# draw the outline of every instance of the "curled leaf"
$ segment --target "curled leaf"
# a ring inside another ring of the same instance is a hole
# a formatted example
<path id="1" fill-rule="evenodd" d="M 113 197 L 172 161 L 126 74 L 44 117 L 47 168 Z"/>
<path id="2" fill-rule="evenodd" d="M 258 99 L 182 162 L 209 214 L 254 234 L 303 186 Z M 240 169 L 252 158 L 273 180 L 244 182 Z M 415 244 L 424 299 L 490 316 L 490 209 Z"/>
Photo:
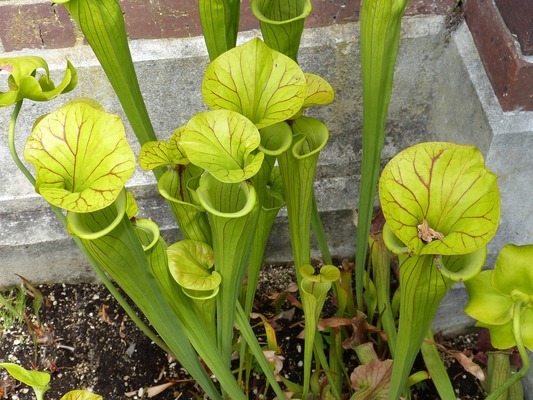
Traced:
<path id="1" fill-rule="evenodd" d="M 214 256 L 213 251 L 209 245 L 195 240 L 182 240 L 168 247 L 167 251 L 170 273 L 181 287 L 189 291 L 195 291 L 196 298 L 201 297 L 204 299 L 210 298 L 216 295 L 221 282 L 221 277 L 219 273 L 211 270 L 214 264 Z"/>
<path id="2" fill-rule="evenodd" d="M 235 112 L 224 110 L 219 110 L 196 114 L 189 122 L 181 138 L 180 143 L 192 163 L 205 169 L 216 178 L 222 182 L 233 183 L 241 182 L 250 178 L 256 174 L 261 167 L 264 157 L 262 152 L 254 153 L 260 144 L 261 138 L 258 130 L 248 119 Z"/>
<path id="3" fill-rule="evenodd" d="M 94 393 L 90 392 L 86 390 L 72 390 L 74 391 L 70 391 L 64 395 L 61 399 L 62 400 L 101 400 L 104 398 L 103 397 Z"/>
<path id="4" fill-rule="evenodd" d="M 323 78 L 315 74 L 305 73 L 307 88 L 306 96 L 304 102 L 303 107 L 308 108 L 314 106 L 325 105 L 333 102 L 334 98 L 334 91 L 330 84 Z"/>
<path id="5" fill-rule="evenodd" d="M 465 370 L 474 376 L 482 382 L 485 380 L 485 375 L 482 368 L 463 353 L 458 351 L 451 351 L 450 353 L 461 365 Z"/>
<path id="6" fill-rule="evenodd" d="M 497 258 L 495 268 L 491 270 L 482 272 L 472 279 L 465 282 L 469 295 L 469 300 L 464 312 L 478 321 L 477 326 L 489 328 L 492 345 L 500 350 L 510 348 L 516 345 L 515 335 L 513 327 L 516 309 L 515 304 L 520 301 L 521 307 L 519 325 L 524 345 L 531 350 L 533 346 L 533 275 L 531 269 L 531 261 L 533 257 L 533 245 L 518 246 L 514 245 L 506 245 L 500 252 Z"/>
<path id="7" fill-rule="evenodd" d="M 8 106 L 26 98 L 35 101 L 47 101 L 52 99 L 62 93 L 68 92 L 75 88 L 77 81 L 77 74 L 75 69 L 71 63 L 67 60 L 67 67 L 62 82 L 56 87 L 49 75 L 49 67 L 45 60 L 37 56 L 21 56 L 23 57 L 5 58 L 0 58 L 0 71 L 5 71 L 9 73 L 7 81 L 9 90 L 5 92 L 0 91 L 0 107 Z"/>
<path id="8" fill-rule="evenodd" d="M 272 48 L 296 60 L 300 44 L 300 41 L 304 26 L 304 20 L 312 11 L 312 0 L 251 0 L 250 4 L 251 10 L 258 20 L 260 21 L 261 31 L 266 43 Z"/>
<path id="9" fill-rule="evenodd" d="M 186 165 L 189 161 L 179 143 L 182 135 L 185 130 L 185 127 L 179 127 L 173 134 L 169 141 L 170 142 L 158 141 L 150 141 L 142 145 L 138 158 L 140 167 L 146 171 L 165 166 Z"/>
<path id="10" fill-rule="evenodd" d="M 51 204 L 69 211 L 79 212 L 90 212 L 104 208 L 114 201 L 135 170 L 135 157 L 127 141 L 123 124 L 118 116 L 95 109 L 85 102 L 81 101 L 68 104 L 42 118 L 35 126 L 26 144 L 24 154 L 26 160 L 34 165 L 37 173 L 36 190 Z"/>

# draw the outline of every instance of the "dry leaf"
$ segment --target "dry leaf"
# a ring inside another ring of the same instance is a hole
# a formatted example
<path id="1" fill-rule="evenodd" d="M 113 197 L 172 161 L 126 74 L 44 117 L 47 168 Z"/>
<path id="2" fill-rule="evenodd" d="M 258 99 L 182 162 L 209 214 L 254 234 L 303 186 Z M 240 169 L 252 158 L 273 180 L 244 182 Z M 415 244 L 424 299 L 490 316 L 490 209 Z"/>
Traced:
<path id="1" fill-rule="evenodd" d="M 263 352 L 265 356 L 265 357 L 269 363 L 274 363 L 274 371 L 273 371 L 277 381 L 280 382 L 283 380 L 279 374 L 283 367 L 283 362 L 285 359 L 284 357 L 278 354 L 276 354 L 276 352 L 272 350 L 265 350 Z"/>
<path id="2" fill-rule="evenodd" d="M 143 397 L 143 399 L 145 395 L 148 398 L 152 398 L 158 395 L 164 391 L 171 386 L 172 386 L 176 383 L 174 382 L 168 382 L 163 384 L 151 387 L 146 388 L 142 388 L 136 391 L 133 391 L 125 393 L 125 396 L 129 397 L 133 397 L 139 395 L 139 397 Z"/>
<path id="3" fill-rule="evenodd" d="M 322 331 L 329 328 L 333 328 L 341 326 L 350 326 L 352 323 L 350 319 L 346 318 L 325 318 L 327 319 L 323 319 L 319 320 L 318 325 L 317 327 L 319 331 Z"/>
<path id="4" fill-rule="evenodd" d="M 464 369 L 482 382 L 485 380 L 485 375 L 482 369 L 479 365 L 472 361 L 472 359 L 468 357 L 463 353 L 458 351 L 450 351 L 449 353 L 461 364 Z"/>
<path id="5" fill-rule="evenodd" d="M 422 224 L 418 225 L 417 224 L 418 232 L 418 237 L 422 239 L 423 242 L 429 243 L 433 241 L 435 239 L 440 240 L 444 239 L 444 235 L 442 233 L 438 232 L 431 228 L 426 220 L 423 220 Z"/>
<path id="6" fill-rule="evenodd" d="M 115 324 L 110 318 L 106 311 L 109 307 L 110 306 L 106 304 L 102 304 L 102 307 L 98 314 L 102 319 L 102 321 L 103 321 L 110 325 L 115 325 Z"/>

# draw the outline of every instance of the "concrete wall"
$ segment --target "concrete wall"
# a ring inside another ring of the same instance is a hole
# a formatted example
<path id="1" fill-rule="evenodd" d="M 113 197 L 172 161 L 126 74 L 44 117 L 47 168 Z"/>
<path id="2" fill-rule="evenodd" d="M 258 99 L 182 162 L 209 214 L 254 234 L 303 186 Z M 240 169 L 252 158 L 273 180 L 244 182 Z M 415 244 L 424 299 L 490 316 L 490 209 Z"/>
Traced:
<path id="1" fill-rule="evenodd" d="M 317 196 L 334 254 L 340 257 L 353 256 L 355 243 L 352 210 L 356 207 L 361 145 L 361 101 L 358 35 L 358 23 L 308 29 L 303 38 L 300 62 L 304 70 L 324 76 L 336 90 L 336 101 L 331 105 L 316 110 L 314 114 L 326 122 L 331 132 L 331 140 L 321 156 L 317 174 Z M 36 194 L 10 160 L 5 135 L 0 137 L 0 173 L 8 180 L 0 189 L 0 244 L 2 285 L 18 282 L 15 272 L 37 282 L 92 280 L 94 275 L 45 204 Z M 183 124 L 195 113 L 204 109 L 199 90 L 207 59 L 203 41 L 198 38 L 157 40 L 135 40 L 131 44 L 141 84 L 158 137 L 167 138 L 174 129 Z M 421 16 L 406 18 L 384 158 L 388 159 L 405 147 L 421 140 L 428 135 L 428 117 L 432 102 L 435 74 L 446 45 L 443 34 L 444 16 Z M 67 96 L 46 104 L 25 103 L 19 123 L 17 148 L 22 152 L 26 135 L 36 117 L 53 109 L 70 97 L 94 97 L 109 111 L 122 114 L 115 96 L 87 46 L 78 46 L 66 49 L 14 51 L 7 55 L 38 54 L 48 60 L 55 75 L 59 77 L 67 56 L 77 67 L 81 78 L 78 88 Z M 155 220 L 170 240 L 175 240 L 177 234 L 173 220 L 155 191 L 151 173 L 137 172 L 128 186 L 137 194 L 144 216 Z M 266 257 L 268 261 L 285 261 L 291 258 L 285 217 L 282 212 Z M 0 109 L 0 120 L 7 127 L 10 109 Z M 241 34 L 240 42 L 260 34 L 257 30 Z M 130 132 L 129 139 L 136 153 L 139 147 Z"/>

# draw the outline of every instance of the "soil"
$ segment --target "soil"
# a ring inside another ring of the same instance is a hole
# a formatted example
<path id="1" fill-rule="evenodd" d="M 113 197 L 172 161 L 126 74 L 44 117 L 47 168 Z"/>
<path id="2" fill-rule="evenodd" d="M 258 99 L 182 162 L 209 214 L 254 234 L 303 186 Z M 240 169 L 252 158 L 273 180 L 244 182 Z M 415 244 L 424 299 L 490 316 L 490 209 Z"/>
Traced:
<path id="1" fill-rule="evenodd" d="M 201 395 L 201 391 L 176 361 L 144 336 L 104 287 L 98 284 L 83 284 L 75 285 L 57 284 L 37 286 L 37 290 L 42 293 L 44 301 L 38 314 L 40 321 L 32 309 L 33 302 L 28 300 L 26 307 L 27 320 L 4 328 L 0 318 L 0 361 L 16 363 L 26 368 L 52 372 L 51 388 L 45 395 L 45 399 L 56 400 L 71 389 L 86 389 L 102 395 L 105 400 L 124 399 L 148 399 L 152 389 L 166 383 L 174 383 L 153 398 L 159 400 L 194 399 Z M 276 329 L 276 336 L 284 358 L 284 364 L 280 374 L 292 381 L 300 381 L 303 340 L 296 338 L 302 330 L 303 313 L 295 306 L 298 300 L 285 290 L 294 279 L 288 266 L 270 266 L 262 272 L 256 301 L 257 311 L 272 319 L 278 313 L 273 325 Z M 459 399 L 483 399 L 483 392 L 477 380 L 471 375 L 447 352 L 442 352 Z M 0 373 L 0 397 L 15 400 L 35 399 L 32 390 L 22 384 L 16 384 L 3 369 Z M 477 339 L 477 332 L 450 338 L 435 339 L 449 350 L 457 350 L 473 356 L 473 345 Z M 417 386 L 413 399 L 439 399 L 431 381 L 425 381 Z M 259 379 L 252 378 L 250 399 L 261 398 L 265 399 L 274 398 L 270 393 L 264 394 L 264 383 Z M 346 361 L 351 371 L 355 365 L 355 357 L 349 357 Z M 257 328 L 258 337 L 262 337 L 261 328 Z"/>

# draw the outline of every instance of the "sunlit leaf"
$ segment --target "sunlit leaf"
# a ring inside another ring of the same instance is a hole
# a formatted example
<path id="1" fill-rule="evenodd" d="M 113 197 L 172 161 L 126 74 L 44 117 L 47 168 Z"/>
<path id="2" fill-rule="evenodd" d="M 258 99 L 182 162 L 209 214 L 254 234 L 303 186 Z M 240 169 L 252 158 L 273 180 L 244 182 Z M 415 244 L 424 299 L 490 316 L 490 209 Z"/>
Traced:
<path id="1" fill-rule="evenodd" d="M 102 209 L 114 201 L 135 169 L 135 157 L 126 139 L 124 127 L 119 117 L 95 109 L 83 102 L 69 104 L 45 116 L 34 128 L 26 144 L 24 153 L 26 160 L 34 165 L 37 173 L 36 190 L 51 204 L 70 211 L 79 212 L 89 212 Z"/>
<path id="2" fill-rule="evenodd" d="M 533 308 L 532 304 L 533 294 L 533 286 L 531 278 L 531 261 L 533 257 L 533 245 L 518 246 L 514 245 L 506 245 L 499 253 L 494 270 L 484 271 L 465 283 L 469 296 L 469 301 L 465 309 L 465 313 L 479 321 L 476 325 L 490 329 L 491 342 L 494 347 L 501 349 L 506 349 L 516 345 L 515 334 L 513 330 L 513 324 L 516 317 L 516 304 L 521 304 L 521 310 L 519 324 L 524 345 L 533 350 Z"/>
<path id="3" fill-rule="evenodd" d="M 323 78 L 317 75 L 305 73 L 307 87 L 307 91 L 305 100 L 303 106 L 305 108 L 321 105 L 325 105 L 331 103 L 334 99 L 334 91 L 330 84 Z"/>
<path id="4" fill-rule="evenodd" d="M 147 171 L 172 164 L 172 160 L 169 147 L 169 143 L 161 141 L 151 141 L 142 145 L 139 155 L 139 165 L 143 170 Z"/>
<path id="5" fill-rule="evenodd" d="M 502 294 L 508 294 L 513 296 L 513 292 L 520 292 L 529 296 L 533 296 L 533 245 L 525 245 L 521 246 L 511 245 L 506 245 L 501 250 L 497 258 L 491 281 L 493 289 Z M 529 303 L 533 301 L 533 297 L 530 297 Z"/>
<path id="6" fill-rule="evenodd" d="M 476 250 L 487 244 L 494 235 L 498 225 L 500 213 L 500 199 L 495 175 L 486 168 L 480 151 L 472 146 L 465 146 L 446 143 L 433 142 L 419 144 L 402 151 L 387 164 L 380 179 L 379 191 L 384 215 L 393 233 L 415 254 L 465 254 Z"/>
<path id="7" fill-rule="evenodd" d="M 196 114 L 188 123 L 180 141 L 180 145 L 185 151 L 190 161 L 194 164 L 205 169 L 220 181 L 230 183 L 237 183 L 248 179 L 255 175 L 261 167 L 265 155 L 261 152 L 252 153 L 258 148 L 261 140 L 259 132 L 255 126 L 249 120 L 238 113 L 226 110 L 217 110 Z"/>
<path id="8" fill-rule="evenodd" d="M 0 91 L 0 107 L 11 105 L 25 98 L 35 101 L 45 101 L 50 100 L 62 93 L 68 92 L 75 88 L 77 81 L 77 74 L 75 69 L 71 63 L 67 60 L 67 67 L 62 82 L 56 87 L 49 75 L 49 67 L 45 60 L 37 56 L 21 56 L 23 57 L 5 58 L 0 58 L 0 71 L 5 71 L 9 73 L 7 81 L 9 89 L 6 92 Z"/>
<path id="9" fill-rule="evenodd" d="M 48 385 L 50 381 L 50 375 L 49 373 L 33 370 L 28 370 L 16 364 L 10 363 L 0 363 L 0 367 L 5 368 L 12 377 L 17 380 L 33 388 L 35 392 L 43 393 L 50 389 Z"/>
<path id="10" fill-rule="evenodd" d="M 285 55 L 272 50 L 260 40 L 256 38 L 223 54 L 210 64 L 206 71 L 202 87 L 202 93 L 204 100 L 208 106 L 214 109 L 226 109 L 240 113 L 252 121 L 259 129 L 288 119 L 299 111 L 305 99 L 307 88 L 305 77 L 298 64 Z"/>
<path id="11" fill-rule="evenodd" d="M 127 191 L 127 196 L 126 215 L 127 215 L 129 219 L 131 219 L 137 216 L 139 212 L 139 210 L 138 205 L 133 193 L 129 191 Z"/>

